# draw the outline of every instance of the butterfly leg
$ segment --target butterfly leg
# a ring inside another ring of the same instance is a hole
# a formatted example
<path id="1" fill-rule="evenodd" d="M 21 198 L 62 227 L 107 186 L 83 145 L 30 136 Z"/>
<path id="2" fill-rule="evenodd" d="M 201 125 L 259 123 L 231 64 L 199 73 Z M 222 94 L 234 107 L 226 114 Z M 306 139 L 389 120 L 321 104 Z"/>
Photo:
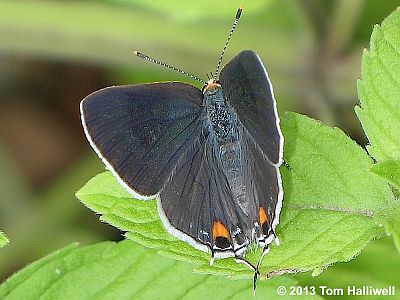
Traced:
<path id="1" fill-rule="evenodd" d="M 283 159 L 283 164 L 287 169 L 288 170 L 290 171 L 292 169 L 290 165 L 284 160 Z"/>

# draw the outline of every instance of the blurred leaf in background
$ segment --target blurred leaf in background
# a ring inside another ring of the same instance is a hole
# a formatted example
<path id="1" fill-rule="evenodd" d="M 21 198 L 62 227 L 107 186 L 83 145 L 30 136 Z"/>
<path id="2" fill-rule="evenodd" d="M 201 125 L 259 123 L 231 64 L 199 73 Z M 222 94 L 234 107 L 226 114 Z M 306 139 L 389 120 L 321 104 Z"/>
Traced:
<path id="1" fill-rule="evenodd" d="M 8 239 L 3 232 L 0 231 L 0 248 L 4 247 L 5 245 L 9 243 L 9 240 Z"/>

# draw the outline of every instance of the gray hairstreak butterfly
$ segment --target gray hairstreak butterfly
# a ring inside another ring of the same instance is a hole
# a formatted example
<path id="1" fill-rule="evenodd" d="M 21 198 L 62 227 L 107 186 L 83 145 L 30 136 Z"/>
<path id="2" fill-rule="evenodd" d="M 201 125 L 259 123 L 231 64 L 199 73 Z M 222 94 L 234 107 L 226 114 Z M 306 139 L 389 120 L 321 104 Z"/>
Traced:
<path id="1" fill-rule="evenodd" d="M 210 266 L 215 258 L 233 257 L 239 262 L 244 263 L 254 271 L 254 290 L 263 256 L 268 252 L 268 246 L 273 240 L 279 244 L 275 231 L 282 205 L 283 193 L 279 168 L 283 160 L 283 141 L 272 86 L 266 70 L 257 54 L 249 50 L 242 51 L 224 66 L 219 74 L 219 68 L 225 50 L 242 12 L 240 7 L 220 57 L 217 68 L 211 79 L 206 82 L 177 68 L 164 64 L 136 51 L 136 55 L 144 59 L 173 69 L 190 76 L 204 84 L 201 90 L 190 84 L 179 82 L 166 82 L 108 87 L 95 92 L 83 99 L 80 106 L 82 121 L 85 133 L 92 147 L 125 189 L 137 199 L 144 200 L 156 198 L 160 217 L 167 231 L 175 237 L 188 243 L 197 249 L 211 253 Z M 244 259 L 246 251 L 252 241 L 262 247 L 263 252 L 256 266 Z"/>

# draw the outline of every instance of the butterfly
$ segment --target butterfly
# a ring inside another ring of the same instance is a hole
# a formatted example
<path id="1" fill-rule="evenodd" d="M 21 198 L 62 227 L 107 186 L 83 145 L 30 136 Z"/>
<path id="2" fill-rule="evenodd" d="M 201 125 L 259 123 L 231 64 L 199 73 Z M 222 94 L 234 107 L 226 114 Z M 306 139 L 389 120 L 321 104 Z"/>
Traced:
<path id="1" fill-rule="evenodd" d="M 224 51 L 242 12 L 240 7 L 237 14 L 214 75 L 206 82 L 177 68 L 164 64 L 136 51 L 136 55 L 146 60 L 169 67 L 203 82 L 202 89 L 183 82 L 164 82 L 108 87 L 95 92 L 83 99 L 80 106 L 83 128 L 90 144 L 119 182 L 133 197 L 142 200 L 157 199 L 158 212 L 163 225 L 170 234 L 200 250 L 211 253 L 210 266 L 215 258 L 233 257 L 239 262 L 244 263 L 254 271 L 254 291 L 262 259 L 269 249 L 268 245 L 273 241 L 280 244 L 275 232 L 282 206 L 283 192 L 279 168 L 283 160 L 283 140 L 272 85 L 266 70 L 258 55 L 250 50 L 242 51 L 225 65 L 219 74 L 219 68 Z M 245 259 L 246 250 L 253 241 L 264 250 L 256 266 Z"/>

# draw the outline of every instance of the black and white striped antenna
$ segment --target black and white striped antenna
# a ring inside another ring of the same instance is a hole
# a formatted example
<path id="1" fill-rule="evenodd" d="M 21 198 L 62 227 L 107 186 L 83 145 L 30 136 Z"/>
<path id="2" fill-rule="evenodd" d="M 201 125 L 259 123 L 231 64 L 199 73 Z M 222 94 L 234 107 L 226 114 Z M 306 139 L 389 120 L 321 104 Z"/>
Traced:
<path id="1" fill-rule="evenodd" d="M 198 77 L 191 74 L 185 71 L 157 60 L 150 57 L 140 52 L 135 50 L 134 53 L 138 57 L 150 62 L 156 64 L 163 66 L 178 72 L 187 76 L 200 82 L 205 86 L 206 82 Z M 212 79 L 217 80 L 217 77 L 224 54 L 228 44 L 239 20 L 243 9 L 243 8 L 242 4 L 237 11 L 234 22 L 232 26 L 226 42 L 221 53 L 214 75 L 211 74 Z"/>
<path id="2" fill-rule="evenodd" d="M 215 80 L 217 80 L 217 78 L 222 60 L 226 49 L 233 33 L 237 25 L 241 15 L 243 9 L 243 5 L 241 5 L 237 11 L 233 24 L 230 31 L 226 42 L 221 53 L 213 78 Z"/>
<path id="3" fill-rule="evenodd" d="M 134 53 L 137 56 L 145 60 L 168 68 L 190 77 L 200 82 L 204 85 L 207 83 L 203 80 L 185 71 L 175 67 L 159 61 L 152 58 L 140 52 L 135 50 Z"/>

